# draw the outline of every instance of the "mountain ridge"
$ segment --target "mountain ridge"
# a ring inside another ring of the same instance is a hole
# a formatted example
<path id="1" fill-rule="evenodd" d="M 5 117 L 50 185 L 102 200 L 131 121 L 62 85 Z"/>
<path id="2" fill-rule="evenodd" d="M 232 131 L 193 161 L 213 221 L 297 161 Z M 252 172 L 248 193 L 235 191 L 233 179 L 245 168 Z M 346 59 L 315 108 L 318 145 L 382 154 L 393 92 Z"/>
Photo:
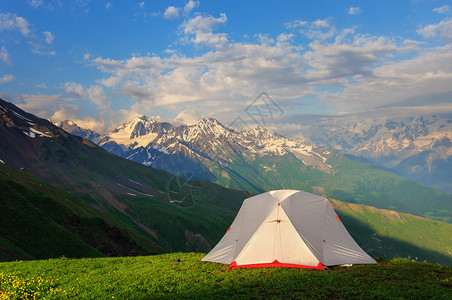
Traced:
<path id="1" fill-rule="evenodd" d="M 156 170 L 115 156 L 85 139 L 73 136 L 50 124 L 9 104 L 5 112 L 5 103 L 0 101 L 0 160 L 0 184 L 4 190 L 10 191 L 9 195 L 0 194 L 1 219 L 4 223 L 0 228 L 0 260 L 6 260 L 57 257 L 103 256 L 98 252 L 83 251 L 70 253 L 61 246 L 68 245 L 69 240 L 56 239 L 54 230 L 47 231 L 43 226 L 43 219 L 36 212 L 36 208 L 48 216 L 51 210 L 55 221 L 59 221 L 78 237 L 73 236 L 72 249 L 83 249 L 73 244 L 80 243 L 80 235 L 85 239 L 84 243 L 92 243 L 93 234 L 102 227 L 102 218 L 95 222 L 87 220 L 86 216 L 72 217 L 67 215 L 67 209 L 60 210 L 61 203 L 77 203 L 97 216 L 107 215 L 110 223 L 127 232 L 129 237 L 142 247 L 149 247 L 152 243 L 160 246 L 159 251 L 182 249 L 186 251 L 207 252 L 209 246 L 218 242 L 234 218 L 242 200 L 252 194 L 229 190 L 205 181 L 187 181 L 162 171 Z M 342 220 L 354 238 L 373 256 L 410 256 L 429 261 L 447 264 L 451 263 L 450 224 L 389 211 L 331 200 Z M 118 239 L 117 230 L 108 230 L 95 240 L 106 238 Z M 48 182 L 60 186 L 60 190 L 47 186 Z M 33 172 L 44 179 L 46 183 L 34 177 Z M 28 171 L 20 168 L 29 165 Z M 74 215 L 77 209 L 70 208 Z M 94 226 L 92 231 L 85 226 Z M 10 163 L 17 165 L 14 170 Z M 15 208 L 25 204 L 29 206 Z M 20 152 L 14 157 L 13 152 Z"/>
<path id="2" fill-rule="evenodd" d="M 75 196 L 108 215 L 113 216 L 121 228 L 127 229 L 142 245 L 156 243 L 161 249 L 190 251 L 190 247 L 196 247 L 198 242 L 215 240 L 220 237 L 219 229 L 208 225 L 214 223 L 226 225 L 235 213 L 234 206 L 250 193 L 229 190 L 209 182 L 199 182 L 180 180 L 172 174 L 121 158 L 99 147 L 86 139 L 70 134 L 47 121 L 30 114 L 7 102 L 0 100 L 0 159 L 10 167 L 27 170 L 35 176 Z M 192 205 L 196 201 L 198 206 Z M 172 225 L 161 226 L 168 223 Z"/>
<path id="3" fill-rule="evenodd" d="M 339 119 L 335 121 L 326 121 L 320 124 L 306 136 L 316 143 L 324 145 L 342 153 L 350 154 L 368 159 L 374 165 L 381 166 L 394 173 L 429 186 L 441 189 L 452 194 L 452 170 L 452 115 L 448 114 L 430 115 L 388 119 Z"/>
<path id="4" fill-rule="evenodd" d="M 109 134 L 104 135 L 98 145 L 122 157 L 156 168 L 165 170 L 185 178 L 209 180 L 230 188 L 258 192 L 284 188 L 300 189 L 336 199 L 406 212 L 452 222 L 452 196 L 418 184 L 374 167 L 357 163 L 330 149 L 316 146 L 314 144 L 288 138 L 260 127 L 239 131 L 227 127 L 214 119 L 205 119 L 196 124 L 175 126 L 168 123 L 161 123 L 142 116 L 137 119 L 120 126 Z M 115 134 L 128 139 L 115 141 Z M 149 128 L 142 132 L 136 128 Z M 138 131 L 141 135 L 133 134 Z"/>

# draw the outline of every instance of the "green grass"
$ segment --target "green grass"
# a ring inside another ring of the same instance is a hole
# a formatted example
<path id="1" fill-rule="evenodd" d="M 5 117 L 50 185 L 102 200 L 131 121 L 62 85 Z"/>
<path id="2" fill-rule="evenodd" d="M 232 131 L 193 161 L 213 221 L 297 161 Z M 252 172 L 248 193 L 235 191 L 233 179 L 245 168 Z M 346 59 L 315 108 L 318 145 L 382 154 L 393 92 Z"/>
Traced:
<path id="1" fill-rule="evenodd" d="M 377 265 L 358 265 L 351 267 L 334 267 L 324 271 L 316 270 L 277 268 L 227 270 L 225 265 L 213 263 L 199 262 L 204 254 L 192 253 L 176 253 L 155 256 L 111 258 L 67 259 L 55 259 L 36 261 L 0 263 L 0 299 L 154 299 L 177 298 L 298 298 L 302 299 L 323 298 L 398 298 L 421 299 L 429 298 L 444 299 L 452 299 L 452 267 L 416 262 L 403 259 L 383 260 Z M 178 258 L 181 262 L 170 262 Z"/>
<path id="2" fill-rule="evenodd" d="M 394 258 L 395 257 L 411 258 L 421 261 L 425 261 L 452 266 L 452 224 L 428 219 L 394 211 L 379 209 L 373 207 L 343 202 L 331 199 L 334 208 L 348 231 L 359 245 L 371 256 Z"/>

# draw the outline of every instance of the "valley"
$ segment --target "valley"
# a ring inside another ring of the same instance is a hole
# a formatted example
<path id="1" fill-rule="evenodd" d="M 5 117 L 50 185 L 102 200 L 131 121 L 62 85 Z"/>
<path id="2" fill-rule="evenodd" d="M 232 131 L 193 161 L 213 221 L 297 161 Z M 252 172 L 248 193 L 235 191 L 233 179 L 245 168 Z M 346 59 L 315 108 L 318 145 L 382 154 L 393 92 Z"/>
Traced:
<path id="1" fill-rule="evenodd" d="M 410 214 L 372 207 L 377 205 L 409 210 L 420 206 L 411 200 L 434 191 L 435 201 L 448 201 L 444 194 L 376 169 L 349 160 L 333 151 L 288 139 L 261 128 L 239 133 L 225 127 L 213 119 L 206 120 L 195 128 L 176 129 L 180 137 L 187 137 L 186 141 L 172 140 L 174 147 L 149 144 L 148 148 L 156 150 L 162 157 L 171 158 L 176 149 L 184 149 L 198 158 L 194 163 L 207 174 L 226 186 L 249 188 L 252 192 L 229 189 L 205 180 L 194 180 L 194 175 L 186 173 L 187 179 L 147 165 L 122 158 L 83 138 L 75 136 L 3 100 L 0 104 L 1 125 L 0 130 L 0 184 L 3 191 L 0 200 L 2 207 L 1 260 L 26 259 L 39 259 L 48 257 L 125 256 L 180 251 L 206 252 L 219 241 L 234 218 L 243 200 L 262 189 L 278 187 L 282 183 L 324 195 L 330 192 L 329 187 L 344 188 L 344 184 L 360 178 L 363 194 L 339 192 L 332 202 L 338 214 L 355 240 L 372 256 L 401 257 L 413 257 L 421 261 L 451 264 L 452 242 L 449 234 L 452 224 L 414 216 Z M 407 191 L 397 191 L 397 184 L 408 189 L 417 188 L 403 201 L 392 201 Z M 435 202 L 423 203 L 427 217 L 439 217 L 427 213 L 434 211 Z M 202 148 L 203 142 L 191 137 L 204 135 L 207 146 Z M 261 177 L 266 173 L 276 172 L 277 176 Z M 234 142 L 231 138 L 238 135 L 244 139 Z M 258 172 L 250 176 L 250 167 Z M 201 165 L 202 158 L 210 164 Z M 384 192 L 394 197 L 381 196 Z M 343 202 L 344 198 L 356 204 Z M 162 135 L 161 140 L 171 140 Z M 361 205 L 367 201 L 371 206 Z M 184 159 L 196 157 L 186 155 Z M 445 211 L 444 217 L 451 216 Z M 363 198 L 368 194 L 374 197 Z"/>

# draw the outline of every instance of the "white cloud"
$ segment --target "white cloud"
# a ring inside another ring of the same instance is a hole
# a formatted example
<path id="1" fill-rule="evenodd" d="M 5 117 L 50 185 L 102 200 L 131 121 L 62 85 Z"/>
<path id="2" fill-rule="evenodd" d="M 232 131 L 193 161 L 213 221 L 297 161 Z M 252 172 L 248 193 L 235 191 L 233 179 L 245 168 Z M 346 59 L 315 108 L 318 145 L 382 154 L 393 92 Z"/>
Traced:
<path id="1" fill-rule="evenodd" d="M 109 127 L 112 117 L 112 113 L 107 104 L 109 104 L 101 88 L 97 86 L 93 86 L 87 90 L 93 103 L 97 104 L 100 112 L 98 117 L 93 117 L 89 116 L 79 119 L 80 111 L 79 106 L 73 103 L 74 99 L 72 98 L 66 98 L 59 94 L 51 95 L 35 95 L 31 94 L 11 95 L 7 95 L 7 98 L 13 99 L 13 102 L 17 104 L 21 109 L 32 113 L 42 118 L 49 119 L 53 121 L 58 121 L 71 120 L 83 128 L 95 130 L 98 132 L 105 132 Z"/>
<path id="2" fill-rule="evenodd" d="M 434 24 L 428 25 L 417 30 L 418 33 L 424 37 L 424 38 L 431 39 L 435 38 L 439 36 L 440 39 L 447 42 L 452 42 L 452 19 L 447 19 L 449 20 L 444 20 L 436 24 Z"/>
<path id="3" fill-rule="evenodd" d="M 75 105 L 71 104 L 67 104 L 63 106 L 58 110 L 54 112 L 50 119 L 55 122 L 61 122 L 66 120 L 70 120 L 72 121 L 77 120 L 78 116 L 79 116 L 80 112 L 79 108 Z M 78 121 L 75 123 L 79 125 Z"/>
<path id="4" fill-rule="evenodd" d="M 11 62 L 9 58 L 9 54 L 8 52 L 4 46 L 3 45 L 0 49 L 0 61 L 2 61 L 7 64 L 10 65 L 11 65 Z"/>
<path id="5" fill-rule="evenodd" d="M 190 125 L 198 123 L 203 117 L 201 113 L 200 112 L 196 112 L 192 110 L 184 110 L 179 113 L 174 120 L 176 122 L 188 125 Z"/>
<path id="6" fill-rule="evenodd" d="M 86 91 L 91 102 L 97 105 L 100 112 L 108 111 L 109 112 L 111 111 L 110 107 L 110 103 L 107 99 L 107 96 L 101 86 L 95 85 L 97 86 L 91 86 L 90 88 L 86 89 Z"/>
<path id="7" fill-rule="evenodd" d="M 90 129 L 95 131 L 99 133 L 103 133 L 107 130 L 109 129 L 107 124 L 106 123 L 102 118 L 97 118 L 88 116 L 82 119 L 72 119 L 76 124 L 82 128 Z M 130 122 L 130 119 L 126 120 Z"/>
<path id="8" fill-rule="evenodd" d="M 188 15 L 194 8 L 199 7 L 199 1 L 195 1 L 192 0 L 188 1 L 184 7 L 183 12 L 184 15 Z"/>
<path id="9" fill-rule="evenodd" d="M 119 84 L 121 81 L 120 77 L 112 76 L 111 77 L 101 80 L 101 83 L 105 86 L 110 88 L 115 86 Z"/>
<path id="10" fill-rule="evenodd" d="M 287 29 L 299 29 L 300 34 L 304 35 L 310 39 L 321 40 L 325 40 L 333 37 L 336 33 L 336 27 L 330 24 L 328 19 L 319 19 L 311 23 L 305 21 L 299 20 L 294 21 L 286 24 Z"/>
<path id="11" fill-rule="evenodd" d="M 10 74 L 6 74 L 1 77 L 0 78 L 0 84 L 8 82 L 13 80 L 14 78 L 14 76 Z"/>
<path id="12" fill-rule="evenodd" d="M 352 15 L 356 15 L 361 13 L 361 8 L 359 7 L 351 7 L 347 10 L 348 14 Z"/>
<path id="13" fill-rule="evenodd" d="M 450 10 L 450 6 L 446 5 L 433 9 L 433 13 L 434 12 L 441 14 L 444 14 L 449 12 Z"/>
<path id="14" fill-rule="evenodd" d="M 379 107 L 387 105 L 402 105 L 409 106 L 429 103 L 432 104 L 450 101 L 452 94 L 452 86 L 449 84 L 452 80 L 452 46 L 448 46 L 420 53 L 417 57 L 407 60 L 388 63 L 373 70 L 374 76 L 366 78 L 357 76 L 354 82 L 349 82 L 344 85 L 344 91 L 335 95 L 325 93 L 324 98 L 334 98 L 335 103 L 346 111 L 355 110 L 365 110 Z"/>
<path id="15" fill-rule="evenodd" d="M 28 3 L 31 7 L 36 8 L 37 8 L 43 4 L 43 0 L 28 0 Z"/>
<path id="16" fill-rule="evenodd" d="M 59 110 L 61 106 L 65 104 L 69 100 L 62 98 L 60 94 L 52 95 L 40 95 L 22 94 L 13 97 L 20 108 L 24 110 L 32 113 L 42 118 L 48 119 L 52 116 L 55 111 Z"/>
<path id="17" fill-rule="evenodd" d="M 70 94 L 77 97 L 82 97 L 85 93 L 85 91 L 82 85 L 74 82 L 68 82 L 66 83 L 65 84 L 65 90 L 67 94 Z"/>
<path id="18" fill-rule="evenodd" d="M 45 37 L 45 40 L 47 44 L 52 44 L 52 43 L 54 39 L 54 37 L 52 33 L 48 31 L 44 31 L 43 33 Z"/>
<path id="19" fill-rule="evenodd" d="M 145 2 L 146 1 L 142 1 L 140 2 L 139 3 L 139 8 L 142 9 L 144 8 Z"/>
<path id="20" fill-rule="evenodd" d="M 111 8 L 112 4 L 108 2 L 105 4 L 105 8 L 107 9 Z"/>
<path id="21" fill-rule="evenodd" d="M 163 14 L 163 17 L 166 19 L 175 19 L 179 17 L 180 8 L 177 8 L 173 6 L 169 6 L 165 11 Z"/>
<path id="22" fill-rule="evenodd" d="M 215 17 L 198 15 L 185 21 L 180 28 L 185 40 L 205 49 L 204 53 L 190 57 L 173 52 L 160 56 L 146 56 L 120 60 L 98 57 L 92 61 L 97 68 L 110 76 L 100 81 L 104 86 L 136 101 L 124 115 L 149 114 L 157 107 L 164 107 L 164 110 L 174 112 L 180 122 L 190 122 L 204 116 L 220 116 L 228 121 L 235 119 L 260 92 L 265 91 L 287 111 L 295 111 L 303 109 L 295 104 L 314 97 L 320 99 L 319 110 L 329 112 L 339 109 L 343 112 L 373 109 L 380 106 L 403 104 L 414 105 L 414 101 L 429 100 L 440 101 L 435 94 L 452 95 L 449 89 L 452 71 L 452 50 L 446 47 L 422 51 L 421 42 L 409 40 L 399 41 L 389 37 L 357 33 L 355 28 L 337 29 L 328 19 L 311 22 L 297 20 L 285 25 L 294 33 L 282 33 L 274 39 L 264 35 L 259 36 L 257 41 L 248 43 L 230 41 L 226 34 L 214 32 L 214 28 L 227 21 L 226 15 Z M 303 47 L 296 42 L 299 34 L 312 40 Z M 201 107 L 203 111 L 196 111 L 195 107 Z"/>
<path id="23" fill-rule="evenodd" d="M 21 34 L 25 36 L 29 36 L 30 34 L 29 24 L 27 20 L 14 14 L 10 13 L 0 13 L 0 31 L 3 30 L 18 30 Z"/>
<path id="24" fill-rule="evenodd" d="M 221 24 L 226 23 L 227 19 L 226 14 L 222 13 L 221 12 L 220 17 L 216 18 L 212 16 L 203 16 L 199 15 L 186 21 L 182 26 L 183 30 L 187 37 L 192 37 L 188 40 L 195 44 L 205 44 L 211 46 L 220 47 L 225 45 L 228 41 L 227 35 L 219 33 L 213 33 L 213 29 Z"/>

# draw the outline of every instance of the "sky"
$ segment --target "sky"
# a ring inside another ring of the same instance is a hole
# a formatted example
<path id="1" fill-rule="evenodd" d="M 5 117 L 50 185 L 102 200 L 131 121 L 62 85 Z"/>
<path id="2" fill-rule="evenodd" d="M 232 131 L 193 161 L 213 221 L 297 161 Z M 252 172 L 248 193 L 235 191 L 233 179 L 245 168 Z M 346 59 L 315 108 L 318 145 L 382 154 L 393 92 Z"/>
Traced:
<path id="1" fill-rule="evenodd" d="M 357 114 L 391 116 L 396 114 L 452 112 L 452 1 L 432 0 L 351 1 L 323 0 L 251 1 L 221 0 L 216 1 L 86 0 L 5 0 L 0 2 L 0 97 L 30 112 L 53 121 L 72 120 L 81 126 L 103 133 L 140 115 L 190 124 L 207 117 L 213 117 L 226 124 L 232 124 L 238 120 L 271 121 L 287 132 L 299 130 L 304 116 L 331 116 Z"/>

